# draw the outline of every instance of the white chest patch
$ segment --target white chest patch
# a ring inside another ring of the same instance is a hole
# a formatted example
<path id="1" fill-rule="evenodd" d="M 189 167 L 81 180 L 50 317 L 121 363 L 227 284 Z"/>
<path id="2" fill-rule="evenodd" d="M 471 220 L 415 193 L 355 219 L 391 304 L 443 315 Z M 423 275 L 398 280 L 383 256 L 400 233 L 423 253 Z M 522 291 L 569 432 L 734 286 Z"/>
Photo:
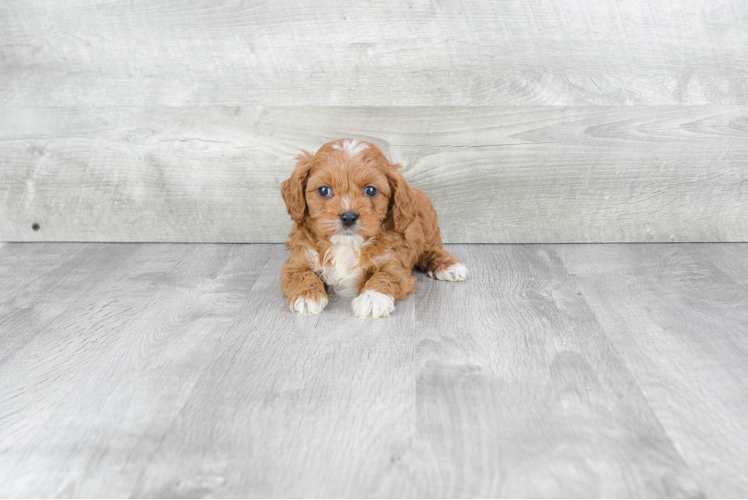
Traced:
<path id="1" fill-rule="evenodd" d="M 330 241 L 334 244 L 325 256 L 326 265 L 322 265 L 318 255 L 314 252 L 313 260 L 316 272 L 328 286 L 332 287 L 335 293 L 341 296 L 351 298 L 356 296 L 360 289 L 363 269 L 359 264 L 361 247 L 364 239 L 359 236 L 333 236 Z"/>

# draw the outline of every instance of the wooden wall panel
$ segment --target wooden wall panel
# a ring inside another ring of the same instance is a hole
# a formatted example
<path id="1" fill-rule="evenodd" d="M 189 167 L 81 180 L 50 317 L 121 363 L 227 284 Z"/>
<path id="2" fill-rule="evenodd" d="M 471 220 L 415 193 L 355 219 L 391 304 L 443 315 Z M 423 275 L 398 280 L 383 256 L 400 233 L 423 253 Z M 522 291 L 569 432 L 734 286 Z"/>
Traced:
<path id="1" fill-rule="evenodd" d="M 748 4 L 741 0 L 553 0 L 527 1 L 399 0 L 335 2 L 327 0 L 294 1 L 134 0 L 4 0 L 0 6 L 0 102 L 26 106 L 199 105 L 207 104 L 324 105 L 617 105 L 748 104 Z"/>
<path id="2" fill-rule="evenodd" d="M 265 107 L 93 108 L 2 109 L 13 129 L 5 127 L 0 137 L 4 174 L 0 183 L 0 239 L 16 241 L 113 241 L 282 242 L 291 225 L 279 194 L 279 183 L 290 174 L 299 148 L 314 150 L 329 139 L 349 135 L 377 142 L 391 159 L 402 163 L 410 183 L 428 192 L 437 207 L 446 242 L 511 242 L 742 241 L 748 237 L 748 108 L 727 106 L 535 107 Z"/>
<path id="3" fill-rule="evenodd" d="M 442 218 L 446 240 L 454 242 L 690 241 L 748 240 L 746 225 L 746 149 L 748 93 L 748 4 L 740 0 L 653 0 L 429 1 L 337 2 L 157 0 L 0 0 L 0 240 L 131 241 L 282 241 L 289 225 L 278 194 L 278 183 L 288 175 L 296 153 L 342 136 L 372 139 L 405 166 L 408 177 L 432 196 Z"/>

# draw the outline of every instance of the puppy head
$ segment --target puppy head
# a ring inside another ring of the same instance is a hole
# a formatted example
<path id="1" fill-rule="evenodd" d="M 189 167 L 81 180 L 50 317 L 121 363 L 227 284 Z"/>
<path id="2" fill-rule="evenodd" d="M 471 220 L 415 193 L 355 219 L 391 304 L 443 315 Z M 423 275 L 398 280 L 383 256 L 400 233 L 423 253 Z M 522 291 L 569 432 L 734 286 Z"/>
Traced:
<path id="1" fill-rule="evenodd" d="M 281 192 L 289 214 L 297 224 L 305 224 L 318 235 L 329 240 L 335 236 L 358 236 L 366 240 L 390 228 L 402 233 L 416 219 L 417 205 L 414 195 L 399 170 L 400 166 L 390 163 L 374 144 L 351 139 L 341 139 L 323 145 L 314 156 L 305 151 L 300 155 L 292 176 L 281 184 Z"/>

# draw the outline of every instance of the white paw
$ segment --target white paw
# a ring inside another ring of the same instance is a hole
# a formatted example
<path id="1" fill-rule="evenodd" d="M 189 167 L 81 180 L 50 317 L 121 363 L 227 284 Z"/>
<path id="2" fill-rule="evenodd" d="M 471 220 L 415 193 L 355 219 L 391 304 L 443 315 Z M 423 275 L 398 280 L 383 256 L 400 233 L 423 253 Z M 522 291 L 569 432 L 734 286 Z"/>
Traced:
<path id="1" fill-rule="evenodd" d="M 388 315 L 395 310 L 393 297 L 373 290 L 367 290 L 352 300 L 352 308 L 355 315 L 360 318 L 379 318 Z"/>
<path id="2" fill-rule="evenodd" d="M 438 271 L 435 273 L 429 272 L 428 275 L 438 280 L 451 281 L 463 281 L 467 278 L 468 274 L 468 270 L 464 264 L 457 262 L 459 263 L 454 264 L 448 268 L 444 270 Z"/>
<path id="3" fill-rule="evenodd" d="M 289 308 L 294 312 L 303 315 L 313 315 L 320 314 L 328 304 L 328 297 L 324 297 L 318 301 L 316 300 L 300 298 L 295 301 Z"/>

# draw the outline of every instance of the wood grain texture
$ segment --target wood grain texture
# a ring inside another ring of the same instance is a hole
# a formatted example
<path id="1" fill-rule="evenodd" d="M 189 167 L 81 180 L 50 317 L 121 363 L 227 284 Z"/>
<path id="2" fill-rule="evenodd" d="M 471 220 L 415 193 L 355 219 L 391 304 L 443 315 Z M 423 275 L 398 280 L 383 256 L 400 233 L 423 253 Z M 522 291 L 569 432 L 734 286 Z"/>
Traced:
<path id="1" fill-rule="evenodd" d="M 0 261 L 0 275 L 2 279 L 3 292 L 0 298 L 0 341 L 3 345 L 3 352 L 0 356 L 0 366 L 15 352 L 30 343 L 34 337 L 53 327 L 66 310 L 95 291 L 102 281 L 120 271 L 118 263 L 131 254 L 135 247 L 130 245 L 123 245 L 112 248 L 111 252 L 103 253 L 94 245 L 75 245 L 52 244 L 37 246 L 31 251 L 21 246 L 11 245 L 3 250 L 3 257 Z"/>
<path id="2" fill-rule="evenodd" d="M 416 295 L 417 342 L 416 346 L 418 429 L 409 469 L 419 483 L 418 497 L 564 497 L 688 497 L 701 495 L 699 487 L 592 313 L 551 246 L 457 246 L 449 247 L 452 252 L 464 260 L 471 273 L 469 281 L 451 286 L 424 278 Z"/>
<path id="3" fill-rule="evenodd" d="M 287 255 L 281 245 L 8 244 L 0 250 L 2 312 L 32 303 L 38 316 L 59 313 L 46 323 L 13 313 L 2 323 L 0 353 L 0 497 L 565 497 L 645 497 L 745 496 L 746 376 L 746 268 L 723 271 L 708 255 L 744 253 L 746 245 L 452 245 L 448 249 L 466 262 L 472 274 L 466 283 L 437 282 L 419 274 L 420 289 L 400 303 L 392 317 L 376 321 L 356 320 L 347 301 L 335 297 L 320 317 L 297 317 L 288 312 L 279 285 L 279 265 Z M 21 346 L 6 340 L 24 334 L 29 340 Z"/>
<path id="4" fill-rule="evenodd" d="M 587 246 L 562 246 L 559 251 L 566 266 L 575 276 L 582 294 L 637 382 L 647 400 L 703 490 L 710 497 L 742 497 L 748 493 L 748 425 L 745 418 L 748 389 L 748 289 L 745 285 L 748 269 L 724 271 L 715 255 L 728 253 L 746 255 L 746 245 L 685 245 Z"/>
<path id="5" fill-rule="evenodd" d="M 287 255 L 280 249 L 269 262 L 247 299 L 247 308 L 256 312 L 224 336 L 223 347 L 194 388 L 189 399 L 137 483 L 134 497 L 250 496 L 255 497 L 315 497 L 382 496 L 389 483 L 390 470 L 411 444 L 415 430 L 415 379 L 413 359 L 414 301 L 413 295 L 398 303 L 392 316 L 382 321 L 359 320 L 353 316 L 349 301 L 334 296 L 322 316 L 303 317 L 291 315 L 279 287 L 279 267 Z"/>
<path id="6" fill-rule="evenodd" d="M 697 255 L 695 258 L 701 261 L 709 262 L 720 271 L 728 276 L 731 281 L 742 285 L 748 287 L 748 253 L 743 245 L 719 245 L 705 244 L 703 245 L 692 245 L 688 248 Z"/>
<path id="7" fill-rule="evenodd" d="M 0 7 L 0 102 L 26 106 L 209 105 L 527 105 L 634 105 L 748 104 L 748 6 L 741 0 L 606 1 L 563 0 L 484 2 L 438 1 L 335 2 L 316 0 L 300 4 L 287 0 L 269 2 L 112 0 L 5 1 Z"/>
<path id="8" fill-rule="evenodd" d="M 289 226 L 277 190 L 300 148 L 315 149 L 328 140 L 350 136 L 373 140 L 404 165 L 413 183 L 430 194 L 441 215 L 445 241 L 466 243 L 565 242 L 748 241 L 748 182 L 744 160 L 748 151 L 748 5 L 741 0 L 605 1 L 562 0 L 484 2 L 442 1 L 328 2 L 252 1 L 36 0 L 0 2 L 0 239 L 18 241 L 282 242 Z"/>
<path id="9" fill-rule="evenodd" d="M 63 241 L 282 242 L 291 226 L 277 187 L 289 174 L 300 148 L 315 151 L 323 142 L 346 135 L 377 142 L 391 159 L 401 163 L 411 184 L 424 190 L 432 199 L 438 211 L 445 241 L 474 243 L 561 242 L 748 241 L 748 108 L 715 106 L 597 107 L 499 107 L 495 108 L 439 107 L 295 107 L 83 108 L 3 109 L 6 120 L 0 128 L 0 155 L 3 159 L 3 175 L 0 179 L 0 239 L 16 241 Z"/>
<path id="10" fill-rule="evenodd" d="M 90 259 L 69 262 L 61 268 L 54 261 L 35 282 L 51 287 L 50 293 L 39 292 L 28 298 L 34 308 L 29 315 L 44 317 L 50 310 L 58 313 L 52 322 L 32 321 L 18 315 L 3 324 L 3 335 L 31 337 L 22 347 L 6 353 L 0 367 L 0 497 L 128 496 L 147 462 L 158 447 L 161 436 L 170 427 L 215 350 L 219 348 L 227 328 L 254 311 L 246 309 L 246 295 L 272 250 L 268 247 L 236 246 L 120 245 L 94 246 L 64 245 L 76 253 L 88 252 Z M 61 246 L 40 245 L 24 249 L 10 244 L 12 252 L 2 251 L 3 264 L 22 264 L 18 253 L 26 252 L 28 262 L 51 251 L 60 253 Z M 86 291 L 70 301 L 62 287 L 81 284 Z M 10 272 L 7 279 L 25 283 L 27 274 Z"/>

